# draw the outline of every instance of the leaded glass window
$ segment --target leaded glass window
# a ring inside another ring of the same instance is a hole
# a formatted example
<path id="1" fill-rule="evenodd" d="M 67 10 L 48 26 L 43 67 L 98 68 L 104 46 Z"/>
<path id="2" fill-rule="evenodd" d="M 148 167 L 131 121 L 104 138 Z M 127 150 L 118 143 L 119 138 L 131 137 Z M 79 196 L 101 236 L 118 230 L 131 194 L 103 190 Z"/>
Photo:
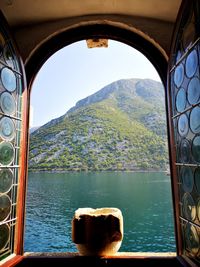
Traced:
<path id="1" fill-rule="evenodd" d="M 17 213 L 19 181 L 19 158 L 21 118 L 21 98 L 23 85 L 22 74 L 20 68 L 20 64 L 16 56 L 16 54 L 9 37 L 7 33 L 4 29 L 0 28 L 0 260 L 1 260 L 14 252 L 14 246 L 15 234 L 17 219 Z"/>
<path id="2" fill-rule="evenodd" d="M 172 65 L 170 69 L 169 78 L 171 101 L 171 111 L 173 130 L 174 148 L 176 151 L 174 161 L 176 173 L 176 185 L 178 188 L 179 211 L 177 211 L 179 215 L 180 234 L 182 242 L 181 247 L 183 254 L 191 259 L 198 264 L 200 263 L 200 39 L 198 34 L 195 12 L 195 1 L 188 4 L 192 5 L 186 10 L 187 17 L 183 16 L 179 26 L 179 30 L 172 55 Z M 187 10 L 192 10 L 189 14 Z"/>

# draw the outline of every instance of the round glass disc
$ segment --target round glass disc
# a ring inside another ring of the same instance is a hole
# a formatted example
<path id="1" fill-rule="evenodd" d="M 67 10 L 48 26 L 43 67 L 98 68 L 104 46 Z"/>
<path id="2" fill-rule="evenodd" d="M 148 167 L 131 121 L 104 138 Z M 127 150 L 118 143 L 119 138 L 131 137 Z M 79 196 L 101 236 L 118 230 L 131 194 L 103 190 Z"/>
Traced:
<path id="1" fill-rule="evenodd" d="M 9 215 L 11 210 L 11 203 L 10 198 L 6 195 L 1 195 L 0 198 L 0 221 L 2 221 L 6 219 Z"/>
<path id="2" fill-rule="evenodd" d="M 183 210 L 185 218 L 189 219 L 187 220 L 193 220 L 191 221 L 195 220 L 196 216 L 196 207 L 194 201 L 192 197 L 189 193 L 185 193 L 183 197 Z"/>
<path id="3" fill-rule="evenodd" d="M 193 186 L 194 184 L 193 173 L 191 169 L 192 168 L 187 167 L 183 167 L 181 171 L 181 178 L 183 186 L 183 188 L 185 192 L 190 192 L 188 193 L 192 192 Z"/>
<path id="4" fill-rule="evenodd" d="M 7 165 L 9 165 L 12 161 L 14 157 L 14 149 L 12 144 L 8 142 L 1 142 L 0 145 L 0 164 Z"/>
<path id="5" fill-rule="evenodd" d="M 13 174 L 11 170 L 6 168 L 2 168 L 4 169 L 0 169 L 0 194 L 3 193 L 8 192 L 12 186 L 13 176 Z"/>
<path id="6" fill-rule="evenodd" d="M 0 225 L 0 251 L 6 246 L 9 240 L 10 232 L 9 226 L 7 224 L 4 224 Z"/>
<path id="7" fill-rule="evenodd" d="M 187 95 L 189 103 L 192 105 L 197 103 L 199 99 L 200 95 L 200 82 L 198 78 L 194 77 L 189 83 L 187 91 Z"/>
<path id="8" fill-rule="evenodd" d="M 190 251 L 195 255 L 198 253 L 199 249 L 199 239 L 198 234 L 195 227 L 193 225 L 187 224 L 185 231 L 186 244 L 186 248 Z"/>
<path id="9" fill-rule="evenodd" d="M 15 91 L 17 84 L 17 82 L 16 77 L 13 71 L 5 67 L 1 71 L 1 77 L 2 83 L 5 88 L 6 89 L 11 92 Z"/>
<path id="10" fill-rule="evenodd" d="M 200 162 L 200 137 L 199 135 L 197 136 L 193 139 L 192 148 L 192 153 L 195 160 L 195 161 Z"/>
<path id="11" fill-rule="evenodd" d="M 5 114 L 12 115 L 15 113 L 16 107 L 16 103 L 14 98 L 11 94 L 7 92 L 3 92 L 0 96 L 0 106 L 2 110 Z"/>
<path id="12" fill-rule="evenodd" d="M 193 133 L 199 133 L 200 131 L 200 107 L 197 106 L 193 108 L 190 114 L 190 127 Z"/>
<path id="13" fill-rule="evenodd" d="M 180 88 L 176 96 L 176 108 L 178 112 L 180 112 L 184 111 L 186 104 L 186 94 L 184 88 Z"/>
<path id="14" fill-rule="evenodd" d="M 198 63 L 198 56 L 196 50 L 194 49 L 187 57 L 186 62 L 186 66 L 185 64 L 186 70 L 186 75 L 190 78 L 194 75 L 197 69 Z"/>
<path id="15" fill-rule="evenodd" d="M 179 118 L 178 123 L 178 130 L 180 135 L 182 136 L 186 136 L 188 132 L 189 128 L 188 122 L 188 118 L 187 118 L 186 114 L 182 114 Z"/>
<path id="16" fill-rule="evenodd" d="M 182 162 L 184 163 L 188 163 L 190 158 L 190 145 L 187 139 L 183 139 L 180 145 L 180 152 L 179 154 Z"/>
<path id="17" fill-rule="evenodd" d="M 184 68 L 182 64 L 181 64 L 177 66 L 174 73 L 174 82 L 177 87 L 180 87 L 181 83 L 182 84 L 184 76 Z"/>
<path id="18" fill-rule="evenodd" d="M 7 117 L 3 117 L 0 121 L 0 135 L 3 139 L 8 140 L 12 140 L 14 138 L 15 134 L 15 128 L 14 123 L 11 119 Z"/>

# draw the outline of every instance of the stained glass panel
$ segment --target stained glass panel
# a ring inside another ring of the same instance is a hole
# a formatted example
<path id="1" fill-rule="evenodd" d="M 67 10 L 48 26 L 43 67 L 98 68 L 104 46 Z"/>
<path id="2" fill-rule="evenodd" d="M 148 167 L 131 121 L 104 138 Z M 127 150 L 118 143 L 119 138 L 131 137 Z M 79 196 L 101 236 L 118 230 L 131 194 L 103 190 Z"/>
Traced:
<path id="1" fill-rule="evenodd" d="M 199 62 L 200 54 L 200 40 L 198 35 L 200 32 L 197 28 L 196 12 L 199 8 L 194 9 L 193 3 L 197 3 L 197 1 L 187 1 L 188 5 L 192 8 L 185 10 L 184 19 L 180 22 L 178 34 L 172 53 L 171 60 L 171 70 L 169 76 L 169 80 L 171 100 L 171 110 L 173 111 L 171 117 L 173 127 L 174 147 L 176 158 L 175 166 L 176 170 L 173 178 L 179 190 L 176 201 L 180 203 L 178 212 L 179 216 L 178 227 L 182 226 L 182 233 L 179 242 L 183 248 L 182 253 L 191 258 L 199 267 L 200 263 L 200 72 L 200 66 Z M 177 57 L 179 61 L 174 61 Z"/>
<path id="2" fill-rule="evenodd" d="M 11 39 L 7 32 L 2 28 L 3 24 L 0 24 L 0 260 L 9 255 L 15 252 L 15 230 L 18 218 L 16 216 L 16 211 L 18 208 L 18 202 L 19 181 L 18 172 L 19 166 L 21 122 L 21 98 L 23 86 L 22 71 L 20 61 L 16 55 L 14 47 L 12 46 Z"/>

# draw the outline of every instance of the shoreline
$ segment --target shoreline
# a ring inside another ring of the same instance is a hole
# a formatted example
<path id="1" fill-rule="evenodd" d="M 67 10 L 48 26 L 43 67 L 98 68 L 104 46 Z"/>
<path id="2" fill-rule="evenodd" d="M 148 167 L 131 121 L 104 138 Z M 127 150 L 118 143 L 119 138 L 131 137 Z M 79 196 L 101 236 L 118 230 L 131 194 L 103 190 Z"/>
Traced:
<path id="1" fill-rule="evenodd" d="M 149 172 L 152 173 L 157 172 L 166 173 L 166 175 L 170 175 L 170 172 L 167 170 L 155 170 L 157 169 L 149 170 L 118 170 L 86 170 L 88 171 L 84 170 L 77 171 L 73 170 L 42 170 L 30 170 L 32 169 L 28 170 L 28 173 L 82 173 L 80 172 L 85 173 L 100 172 L 98 173 L 105 172 L 130 172 L 141 173 L 145 173 Z"/>

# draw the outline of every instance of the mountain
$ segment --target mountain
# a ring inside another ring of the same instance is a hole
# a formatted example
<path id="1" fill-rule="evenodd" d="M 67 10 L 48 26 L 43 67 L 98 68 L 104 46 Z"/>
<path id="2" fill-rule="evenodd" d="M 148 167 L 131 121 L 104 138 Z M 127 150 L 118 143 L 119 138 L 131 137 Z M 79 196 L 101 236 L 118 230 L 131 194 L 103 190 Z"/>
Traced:
<path id="1" fill-rule="evenodd" d="M 106 86 L 97 92 L 79 101 L 61 117 L 54 119 L 36 130 L 30 134 L 29 165 L 29 170 L 68 170 L 72 171 L 89 170 L 165 170 L 168 166 L 168 154 L 166 130 L 166 115 L 164 97 L 164 89 L 161 83 L 148 79 L 123 79 L 112 83 Z"/>
<path id="2" fill-rule="evenodd" d="M 31 127 L 29 130 L 29 132 L 30 134 L 37 130 L 39 127 L 40 126 L 35 126 L 37 127 Z"/>

